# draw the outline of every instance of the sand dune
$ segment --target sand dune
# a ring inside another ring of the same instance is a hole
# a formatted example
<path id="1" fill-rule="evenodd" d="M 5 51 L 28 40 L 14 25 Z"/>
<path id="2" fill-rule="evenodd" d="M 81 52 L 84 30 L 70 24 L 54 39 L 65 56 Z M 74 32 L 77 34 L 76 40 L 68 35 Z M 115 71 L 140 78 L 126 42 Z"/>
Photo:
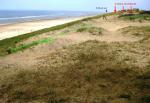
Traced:
<path id="1" fill-rule="evenodd" d="M 0 53 L 5 54 L 5 56 L 0 57 L 0 103 L 150 103 L 150 67 L 150 52 L 149 54 L 150 46 L 150 21 L 142 21 L 144 22 L 124 20 L 113 15 L 108 17 L 108 20 L 104 20 L 101 16 L 97 18 L 87 19 L 82 21 L 58 30 L 45 32 L 38 35 L 26 38 L 16 42 L 18 38 L 1 41 Z M 66 22 L 73 21 L 73 19 L 68 20 L 59 20 L 43 21 L 28 23 L 16 24 L 16 26 L 10 26 L 8 29 L 13 31 L 18 30 L 33 30 L 58 24 Z M 41 42 L 41 41 L 50 39 L 49 42 Z M 13 48 L 15 51 L 9 51 Z M 32 44 L 37 43 L 36 46 Z M 7 30 L 1 28 L 1 30 Z"/>

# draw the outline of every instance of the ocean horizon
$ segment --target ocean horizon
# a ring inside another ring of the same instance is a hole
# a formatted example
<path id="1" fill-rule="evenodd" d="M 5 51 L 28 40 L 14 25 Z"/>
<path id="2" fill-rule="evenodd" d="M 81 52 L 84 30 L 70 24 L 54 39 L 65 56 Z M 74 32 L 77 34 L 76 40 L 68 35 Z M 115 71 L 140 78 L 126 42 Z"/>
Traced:
<path id="1" fill-rule="evenodd" d="M 30 21 L 39 20 L 54 19 L 61 18 L 76 17 L 86 16 L 95 15 L 99 13 L 100 12 L 95 12 L 79 11 L 52 11 L 36 10 L 0 10 L 0 22 L 1 26 L 3 24 L 8 24 L 22 22 Z"/>

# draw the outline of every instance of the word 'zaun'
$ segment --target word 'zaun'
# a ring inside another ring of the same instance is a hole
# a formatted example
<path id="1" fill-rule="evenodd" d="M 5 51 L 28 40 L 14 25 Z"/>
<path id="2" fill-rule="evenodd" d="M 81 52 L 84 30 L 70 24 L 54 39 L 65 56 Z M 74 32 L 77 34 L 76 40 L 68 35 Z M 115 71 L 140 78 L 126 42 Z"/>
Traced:
<path id="1" fill-rule="evenodd" d="M 129 10 L 132 14 L 133 6 L 137 4 L 135 3 L 115 3 L 114 6 L 114 11 L 116 14 L 117 10 L 117 6 L 122 6 L 122 11 L 124 14 L 125 10 L 125 6 L 128 6 L 129 8 Z"/>

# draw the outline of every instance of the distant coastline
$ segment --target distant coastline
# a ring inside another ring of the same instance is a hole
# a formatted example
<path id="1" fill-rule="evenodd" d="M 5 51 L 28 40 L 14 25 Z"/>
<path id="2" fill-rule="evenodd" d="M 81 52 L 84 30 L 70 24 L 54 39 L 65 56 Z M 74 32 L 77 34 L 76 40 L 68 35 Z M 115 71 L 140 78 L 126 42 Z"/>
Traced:
<path id="1" fill-rule="evenodd" d="M 0 10 L 0 25 L 6 25 L 16 23 L 29 22 L 33 21 L 46 20 L 51 20 L 63 18 L 81 17 L 86 16 L 90 16 L 98 14 L 98 12 L 90 12 L 74 11 L 16 11 L 12 10 L 14 11 L 10 10 L 12 11 L 8 10 Z"/>
<path id="2" fill-rule="evenodd" d="M 92 17 L 90 16 L 84 16 L 80 17 L 76 17 L 62 18 L 42 20 L 30 21 L 27 22 L 23 21 L 20 23 L 21 22 L 17 23 L 7 24 L 8 25 L 4 24 L 6 25 L 0 25 L 0 40 L 1 40 L 17 36 L 32 32 L 43 29 L 53 27 L 59 25 L 65 24 L 71 22 L 83 19 L 88 17 Z"/>
<path id="3" fill-rule="evenodd" d="M 25 23 L 29 23 L 33 22 L 31 23 L 38 22 L 49 21 L 53 20 L 51 21 L 56 20 L 68 19 L 81 18 L 85 18 L 98 15 L 99 14 L 94 14 L 96 15 L 89 15 L 83 16 L 69 17 L 59 17 L 53 18 L 41 19 L 37 19 L 25 20 L 19 21 L 8 23 L 0 23 L 0 27 L 8 26 L 13 25 Z"/>

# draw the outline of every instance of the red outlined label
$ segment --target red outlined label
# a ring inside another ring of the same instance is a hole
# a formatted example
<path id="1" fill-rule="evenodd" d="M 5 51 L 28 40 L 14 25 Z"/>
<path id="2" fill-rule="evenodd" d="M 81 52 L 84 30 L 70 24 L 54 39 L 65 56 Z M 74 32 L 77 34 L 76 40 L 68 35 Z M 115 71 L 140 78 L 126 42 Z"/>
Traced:
<path id="1" fill-rule="evenodd" d="M 117 6 L 122 6 L 122 11 L 124 14 L 125 10 L 125 6 L 128 6 L 131 14 L 132 12 L 133 5 L 134 6 L 138 3 L 132 2 L 119 2 L 117 3 L 118 2 L 114 3 L 114 13 L 118 12 L 117 11 Z"/>
<path id="2" fill-rule="evenodd" d="M 115 5 L 127 5 L 132 6 L 137 4 L 135 3 L 131 3 L 133 2 L 129 3 L 115 3 Z"/>

